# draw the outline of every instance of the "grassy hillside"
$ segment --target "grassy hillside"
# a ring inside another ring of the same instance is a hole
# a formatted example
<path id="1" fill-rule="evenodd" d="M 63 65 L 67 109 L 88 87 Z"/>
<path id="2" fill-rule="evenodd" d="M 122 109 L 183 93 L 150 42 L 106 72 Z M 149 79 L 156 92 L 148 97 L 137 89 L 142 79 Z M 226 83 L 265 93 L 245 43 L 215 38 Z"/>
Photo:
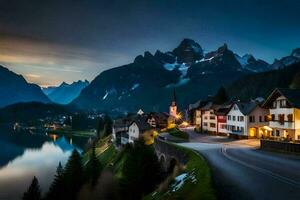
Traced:
<path id="1" fill-rule="evenodd" d="M 152 199 L 159 200 L 171 200 L 175 199 L 196 200 L 213 200 L 217 199 L 215 190 L 213 185 L 212 180 L 210 169 L 207 163 L 204 158 L 195 152 L 189 149 L 182 147 L 176 146 L 179 151 L 183 151 L 189 156 L 189 160 L 185 167 L 184 171 L 182 175 L 187 174 L 186 178 L 182 185 L 178 184 L 174 184 L 169 186 L 168 191 L 161 192 L 155 191 L 143 199 L 148 200 Z M 181 176 L 176 176 L 179 177 Z"/>

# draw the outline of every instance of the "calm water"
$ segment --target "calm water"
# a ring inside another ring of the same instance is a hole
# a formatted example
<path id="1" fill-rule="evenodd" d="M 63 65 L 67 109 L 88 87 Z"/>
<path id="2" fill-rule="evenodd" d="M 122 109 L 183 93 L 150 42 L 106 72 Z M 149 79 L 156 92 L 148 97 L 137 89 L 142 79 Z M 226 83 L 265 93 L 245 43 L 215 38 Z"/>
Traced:
<path id="1" fill-rule="evenodd" d="M 21 199 L 23 192 L 27 189 L 34 175 L 37 177 L 43 192 L 46 192 L 52 180 L 59 162 L 65 164 L 73 149 L 77 148 L 80 152 L 83 146 L 88 140 L 85 138 L 72 138 L 60 137 L 60 138 L 37 135 L 6 133 L 0 132 L 0 148 L 1 146 L 0 155 L 0 200 L 10 200 Z"/>

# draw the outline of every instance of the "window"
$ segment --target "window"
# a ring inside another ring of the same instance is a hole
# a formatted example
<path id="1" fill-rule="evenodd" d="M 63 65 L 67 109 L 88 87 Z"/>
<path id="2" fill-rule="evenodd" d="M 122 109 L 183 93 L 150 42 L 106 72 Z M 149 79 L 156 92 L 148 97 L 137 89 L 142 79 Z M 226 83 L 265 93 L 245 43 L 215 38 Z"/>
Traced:
<path id="1" fill-rule="evenodd" d="M 252 123 L 256 122 L 255 121 L 255 116 L 249 116 L 249 121 Z"/>
<path id="2" fill-rule="evenodd" d="M 231 120 L 231 115 L 228 115 L 228 120 Z"/>
<path id="3" fill-rule="evenodd" d="M 236 120 L 236 116 L 234 116 L 232 118 L 234 122 Z"/>
<path id="4" fill-rule="evenodd" d="M 207 126 L 207 122 L 205 122 L 204 121 L 203 126 Z"/>
<path id="5" fill-rule="evenodd" d="M 280 131 L 278 130 L 276 130 L 276 136 L 279 137 L 280 135 Z"/>
<path id="6" fill-rule="evenodd" d="M 281 125 L 284 124 L 284 119 L 285 115 L 283 114 L 279 114 L 278 117 L 279 122 Z"/>
<path id="7" fill-rule="evenodd" d="M 279 101 L 280 105 L 280 108 L 286 108 L 286 100 L 281 100 Z"/>
<path id="8" fill-rule="evenodd" d="M 276 108 L 277 107 L 277 103 L 278 102 L 274 101 L 272 107 L 272 108 Z"/>
<path id="9" fill-rule="evenodd" d="M 287 117 L 289 122 L 293 122 L 293 114 L 288 114 Z"/>
<path id="10" fill-rule="evenodd" d="M 217 127 L 216 126 L 216 124 L 214 123 L 210 123 L 210 127 L 213 128 Z"/>
<path id="11" fill-rule="evenodd" d="M 244 116 L 238 116 L 238 121 L 243 122 L 244 120 Z"/>
<path id="12" fill-rule="evenodd" d="M 215 116 L 210 116 L 210 119 L 213 120 L 215 119 Z"/>
<path id="13" fill-rule="evenodd" d="M 206 116 L 203 118 L 206 120 L 209 118 Z"/>
<path id="14" fill-rule="evenodd" d="M 274 121 L 275 121 L 275 114 L 272 114 L 271 116 L 271 120 Z"/>
<path id="15" fill-rule="evenodd" d="M 259 116 L 259 122 L 262 122 L 262 116 Z"/>

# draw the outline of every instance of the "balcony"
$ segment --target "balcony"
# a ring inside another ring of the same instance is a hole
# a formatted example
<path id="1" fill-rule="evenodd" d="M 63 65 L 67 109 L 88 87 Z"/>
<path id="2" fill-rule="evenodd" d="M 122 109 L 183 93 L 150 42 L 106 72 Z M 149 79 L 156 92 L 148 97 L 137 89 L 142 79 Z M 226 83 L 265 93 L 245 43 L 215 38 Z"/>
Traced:
<path id="1" fill-rule="evenodd" d="M 285 122 L 277 121 L 274 120 L 269 122 L 269 126 L 272 128 L 276 128 L 289 129 L 294 129 L 294 122 L 292 121 L 283 121 Z"/>

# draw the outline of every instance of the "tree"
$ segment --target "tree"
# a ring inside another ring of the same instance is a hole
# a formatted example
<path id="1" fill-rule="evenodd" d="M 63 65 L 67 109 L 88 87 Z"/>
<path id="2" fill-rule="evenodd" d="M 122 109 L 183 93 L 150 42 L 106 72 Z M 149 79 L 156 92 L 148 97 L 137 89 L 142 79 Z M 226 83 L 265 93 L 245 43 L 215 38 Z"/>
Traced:
<path id="1" fill-rule="evenodd" d="M 154 150 L 153 145 L 144 145 L 144 141 L 140 140 L 133 145 L 128 145 L 125 150 L 126 154 L 126 158 L 122 172 L 123 173 L 123 177 L 121 181 L 121 186 L 123 193 L 125 199 L 141 199 L 143 195 L 147 194 L 155 189 L 155 187 L 161 180 L 161 170 L 162 168 L 159 162 Z"/>
<path id="2" fill-rule="evenodd" d="M 221 86 L 218 91 L 217 93 L 213 98 L 213 102 L 216 104 L 222 104 L 226 102 L 227 100 L 228 102 L 228 98 L 225 88 L 222 86 Z"/>
<path id="3" fill-rule="evenodd" d="M 112 132 L 112 124 L 113 124 L 112 120 L 109 115 L 106 114 L 104 117 L 103 122 L 104 120 L 104 124 L 103 137 L 105 137 L 111 134 Z"/>
<path id="4" fill-rule="evenodd" d="M 64 170 L 60 162 L 57 168 L 56 173 L 56 174 L 52 183 L 47 194 L 45 199 L 48 200 L 60 200 L 64 199 L 63 195 L 64 191 Z"/>
<path id="5" fill-rule="evenodd" d="M 23 200 L 41 200 L 41 191 L 38 181 L 38 179 L 34 176 L 33 180 L 32 180 L 31 184 L 27 190 L 23 195 Z"/>
<path id="6" fill-rule="evenodd" d="M 64 180 L 64 184 L 65 186 L 64 193 L 67 195 L 65 199 L 69 199 L 71 200 L 76 199 L 76 197 L 77 193 L 82 185 L 84 180 L 83 177 L 83 169 L 82 160 L 80 155 L 76 149 L 74 149 L 65 167 L 64 174 L 63 172 Z"/>
<path id="7" fill-rule="evenodd" d="M 88 180 L 90 180 L 93 187 L 96 185 L 98 178 L 101 172 L 102 168 L 101 164 L 96 155 L 96 148 L 95 143 L 93 143 L 92 150 L 89 157 L 89 160 L 86 166 L 86 173 Z"/>
<path id="8" fill-rule="evenodd" d="M 97 137 L 100 138 L 101 136 L 101 132 L 103 131 L 104 127 L 104 121 L 102 117 L 99 117 L 97 120 L 96 128 L 97 132 Z"/>

